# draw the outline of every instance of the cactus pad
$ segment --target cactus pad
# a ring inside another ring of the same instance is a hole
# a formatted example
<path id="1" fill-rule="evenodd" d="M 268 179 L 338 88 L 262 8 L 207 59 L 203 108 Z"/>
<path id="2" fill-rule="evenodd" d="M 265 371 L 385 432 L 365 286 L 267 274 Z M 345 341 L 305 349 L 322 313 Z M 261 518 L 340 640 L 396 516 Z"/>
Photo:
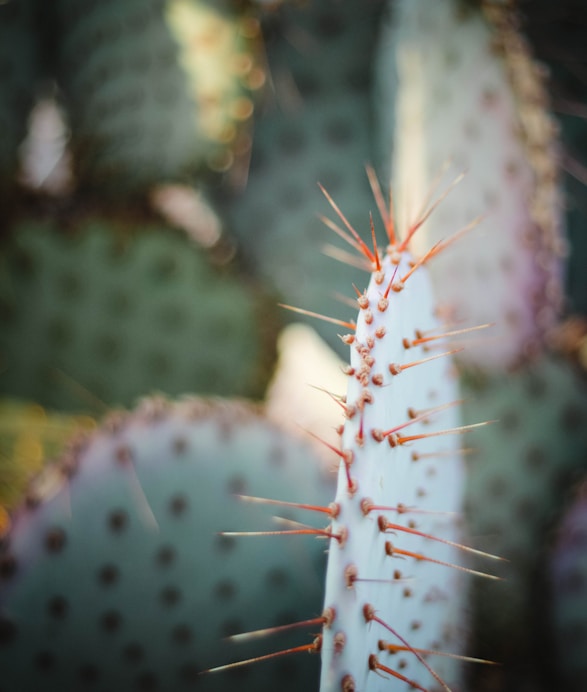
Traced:
<path id="1" fill-rule="evenodd" d="M 465 172 L 464 178 L 415 240 L 426 248 L 480 216 L 481 224 L 450 253 L 431 267 L 438 300 L 451 306 L 455 319 L 473 323 L 496 323 L 492 336 L 462 354 L 464 362 L 495 372 L 514 365 L 539 352 L 562 307 L 562 206 L 555 153 L 555 126 L 547 111 L 548 101 L 540 68 L 533 63 L 526 44 L 517 31 L 513 16 L 497 2 L 492 4 L 490 24 L 477 9 L 466 10 L 457 0 L 435 3 L 408 0 L 395 4 L 390 27 L 383 35 L 379 57 L 377 103 L 385 170 L 393 169 L 393 185 L 400 218 L 414 216 L 414 190 L 428 189 L 437 180 Z"/>
<path id="2" fill-rule="evenodd" d="M 188 392 L 260 396 L 270 373 L 274 347 L 269 336 L 273 328 L 273 303 L 263 299 L 257 289 L 236 277 L 226 266 L 220 270 L 211 266 L 199 248 L 187 236 L 161 224 L 94 219 L 73 221 L 67 231 L 57 222 L 21 222 L 3 244 L 3 277 L 2 300 L 4 328 L 0 340 L 1 361 L 0 388 L 4 394 L 25 398 L 58 410 L 103 412 L 105 405 L 131 405 L 136 398 L 157 390 L 170 395 Z"/>
<path id="3" fill-rule="evenodd" d="M 191 399 L 174 403 L 153 399 L 143 401 L 134 413 L 113 414 L 85 441 L 79 441 L 45 477 L 40 492 L 31 487 L 26 504 L 15 513 L 12 530 L 3 543 L 0 564 L 0 662 L 4 692 L 77 689 L 126 690 L 225 690 L 227 684 L 254 691 L 299 690 L 317 675 L 318 657 L 285 663 L 274 662 L 233 676 L 200 676 L 199 672 L 235 652 L 248 654 L 259 646 L 223 642 L 223 637 L 269 625 L 278 625 L 299 613 L 320 609 L 323 543 L 301 544 L 295 539 L 275 550 L 275 538 L 238 540 L 219 534 L 236 526 L 242 530 L 263 528 L 273 509 L 238 501 L 233 494 L 274 495 L 286 501 L 302 494 L 312 502 L 323 503 L 332 490 L 309 443 L 284 432 L 249 404 Z M 300 511 L 286 510 L 289 519 L 302 519 Z M 62 478 L 51 485 L 49 473 Z"/>
<path id="4" fill-rule="evenodd" d="M 251 138 L 243 125 L 249 121 L 253 108 L 250 91 L 262 84 L 263 74 L 256 62 L 254 45 L 260 29 L 254 19 L 237 15 L 227 2 L 208 2 L 204 0 L 133 0 L 121 3 L 116 0 L 94 3 L 83 0 L 62 0 L 56 5 L 61 35 L 61 54 L 59 79 L 72 127 L 72 145 L 77 171 L 85 185 L 92 185 L 104 193 L 139 192 L 156 183 L 183 180 L 201 168 L 227 169 L 236 156 L 247 156 Z"/>

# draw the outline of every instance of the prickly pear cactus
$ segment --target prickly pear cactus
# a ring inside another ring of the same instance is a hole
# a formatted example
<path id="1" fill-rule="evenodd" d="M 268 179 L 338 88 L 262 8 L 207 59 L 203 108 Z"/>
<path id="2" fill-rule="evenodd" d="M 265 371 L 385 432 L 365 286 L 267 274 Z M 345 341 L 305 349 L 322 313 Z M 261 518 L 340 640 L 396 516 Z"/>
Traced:
<path id="1" fill-rule="evenodd" d="M 255 45 L 259 37 L 259 26 L 254 18 L 236 13 L 229 2 L 210 2 L 206 0 L 134 0 L 122 3 L 115 0 L 96 4 L 85 0 L 60 0 L 55 6 L 61 38 L 59 79 L 72 128 L 72 148 L 77 170 L 83 182 L 104 193 L 118 195 L 144 191 L 153 184 L 187 178 L 200 169 L 226 170 L 237 157 L 247 157 L 251 145 L 247 125 L 253 112 L 252 91 L 262 85 L 265 77 L 257 62 Z"/>
<path id="2" fill-rule="evenodd" d="M 272 299 L 264 299 L 258 289 L 227 267 L 211 267 L 204 253 L 183 234 L 160 223 L 97 218 L 71 221 L 65 229 L 63 222 L 21 222 L 3 243 L 3 276 L 2 302 L 4 327 L 0 339 L 1 368 L 0 387 L 3 393 L 28 399 L 59 410 L 103 412 L 104 406 L 131 405 L 137 397 L 156 390 L 170 395 L 188 392 L 261 396 L 273 361 L 273 315 L 277 312 Z"/>
<path id="3" fill-rule="evenodd" d="M 384 170 L 391 170 L 399 218 L 416 214 L 415 191 L 464 172 L 464 178 L 439 208 L 433 222 L 429 221 L 415 240 L 417 249 L 425 248 L 479 216 L 481 227 L 431 267 L 438 299 L 451 307 L 455 319 L 479 323 L 495 323 L 493 334 L 462 354 L 462 362 L 497 373 L 539 352 L 562 307 L 562 256 L 565 248 L 561 238 L 563 207 L 558 181 L 555 126 L 547 111 L 548 101 L 541 70 L 532 60 L 527 45 L 517 30 L 515 16 L 501 3 L 486 3 L 487 15 L 456 0 L 438 2 L 402 0 L 394 3 L 389 24 L 382 34 L 378 60 L 378 88 L 375 93 Z"/>
<path id="4" fill-rule="evenodd" d="M 332 251 L 331 237 L 318 217 L 317 212 L 327 213 L 327 203 L 320 209 L 316 202 L 317 181 L 338 199 L 345 200 L 345 211 L 351 223 L 360 224 L 372 201 L 362 165 L 372 160 L 368 95 L 374 36 L 382 7 L 382 0 L 358 1 L 314 0 L 310 3 L 286 3 L 265 16 L 263 29 L 272 88 L 257 111 L 250 172 L 244 194 L 224 189 L 218 206 L 226 215 L 228 228 L 235 233 L 254 269 L 277 289 L 285 303 L 328 313 L 337 311 L 336 293 L 346 294 L 350 282 L 361 283 L 365 277 L 359 269 L 341 265 L 337 259 L 324 260 L 324 254 Z M 347 356 L 334 331 L 324 325 L 314 325 L 325 340 L 342 355 Z M 333 250 L 338 259 L 348 255 Z"/>
<path id="5" fill-rule="evenodd" d="M 496 674 L 529 661 L 541 647 L 536 638 L 542 636 L 536 625 L 537 584 L 543 579 L 545 536 L 567 498 L 569 485 L 587 470 L 587 388 L 576 371 L 560 358 L 544 356 L 530 367 L 515 373 L 478 382 L 465 379 L 462 391 L 468 402 L 465 411 L 465 422 L 482 419 L 496 419 L 495 425 L 479 431 L 467 457 L 468 467 L 466 514 L 468 525 L 479 546 L 508 560 L 497 572 L 506 579 L 498 583 L 476 582 L 475 587 L 476 654 L 495 657 L 505 665 Z"/>
<path id="6" fill-rule="evenodd" d="M 347 395 L 330 394 L 339 402 L 345 417 L 338 446 L 324 442 L 339 457 L 338 486 L 334 501 L 326 507 L 301 506 L 327 513 L 331 521 L 327 528 L 301 531 L 329 537 L 328 563 L 324 607 L 321 619 L 322 633 L 299 650 L 322 651 L 321 692 L 404 690 L 410 685 L 425 691 L 459 683 L 468 575 L 464 557 L 470 548 L 463 546 L 460 512 L 464 489 L 464 465 L 460 450 L 460 435 L 486 423 L 461 426 L 458 378 L 451 360 L 451 339 L 456 332 L 446 332 L 438 318 L 426 264 L 451 245 L 453 237 L 416 260 L 407 247 L 422 221 L 409 226 L 402 241 L 395 235 L 391 210 L 386 209 L 379 185 L 369 169 L 370 182 L 387 231 L 387 249 L 379 251 L 373 230 L 373 248 L 366 244 L 331 197 L 326 194 L 346 231 L 342 234 L 358 255 L 357 261 L 372 273 L 366 291 L 356 289 L 359 315 L 356 323 L 337 321 L 339 326 L 351 331 L 340 338 L 350 350 Z"/>
<path id="7" fill-rule="evenodd" d="M 332 483 L 324 477 L 310 441 L 285 433 L 248 403 L 191 399 L 173 403 L 149 398 L 132 413 L 113 414 L 86 441 L 78 441 L 50 475 L 29 490 L 26 503 L 14 514 L 12 530 L 3 542 L 0 563 L 0 648 L 1 688 L 6 692 L 92 688 L 105 691 L 126 689 L 183 691 L 188 689 L 223 690 L 232 684 L 244 690 L 298 690 L 311 684 L 318 674 L 318 659 L 309 657 L 288 664 L 270 663 L 235 678 L 200 676 L 199 672 L 234 650 L 247 654 L 259 646 L 229 644 L 222 638 L 269 624 L 278 625 L 301 613 L 319 611 L 322 596 L 323 544 L 290 542 L 276 551 L 274 538 L 244 544 L 219 533 L 235 526 L 245 530 L 265 524 L 274 509 L 240 503 L 233 494 L 269 495 L 288 501 L 302 496 L 319 505 L 332 495 Z M 302 518 L 302 512 L 291 508 L 281 513 L 293 520 Z"/>
<path id="8" fill-rule="evenodd" d="M 464 468 L 460 454 L 458 384 L 435 311 L 435 302 L 426 269 L 408 251 L 407 244 L 390 235 L 390 244 L 381 258 L 374 252 L 373 273 L 367 290 L 358 297 L 359 315 L 354 333 L 345 339 L 350 345 L 349 383 L 345 401 L 345 423 L 342 431 L 338 488 L 334 504 L 324 606 L 330 615 L 323 631 L 321 691 L 405 689 L 411 684 L 421 690 L 443 682 L 453 684 L 458 681 L 458 666 L 443 657 L 422 658 L 425 651 L 433 650 L 459 654 L 463 643 L 460 617 L 466 591 L 460 571 L 448 565 L 463 562 L 455 543 L 462 539 L 459 522 L 452 513 L 460 512 L 464 483 Z M 428 349 L 430 343 L 443 350 Z M 432 342 L 422 335 L 434 335 Z"/>
<path id="9" fill-rule="evenodd" d="M 587 617 L 586 599 L 587 573 L 587 486 L 583 482 L 576 492 L 571 504 L 565 512 L 556 532 L 553 548 L 550 555 L 549 578 L 551 599 L 550 612 L 552 620 L 557 666 L 556 676 L 559 684 L 568 686 L 568 689 L 584 689 L 587 685 L 587 663 L 585 656 Z"/>

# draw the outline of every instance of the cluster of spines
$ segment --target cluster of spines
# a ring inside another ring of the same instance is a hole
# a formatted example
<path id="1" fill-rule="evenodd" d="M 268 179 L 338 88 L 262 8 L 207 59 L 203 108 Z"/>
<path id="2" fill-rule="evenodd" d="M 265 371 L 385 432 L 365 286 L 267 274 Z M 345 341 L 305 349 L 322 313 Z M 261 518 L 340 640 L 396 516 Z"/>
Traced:
<path id="1" fill-rule="evenodd" d="M 458 564 L 430 557 L 420 550 L 407 550 L 392 543 L 388 536 L 395 533 L 427 540 L 480 556 L 493 557 L 457 542 L 419 530 L 413 518 L 404 525 L 390 521 L 386 513 L 397 513 L 398 519 L 404 515 L 440 515 L 444 513 L 421 509 L 401 503 L 390 505 L 377 504 L 359 492 L 360 484 L 353 475 L 356 451 L 363 448 L 368 439 L 395 448 L 439 436 L 463 434 L 489 422 L 412 434 L 405 430 L 416 423 L 428 424 L 438 413 L 463 403 L 454 401 L 418 410 L 407 408 L 407 420 L 390 428 L 366 428 L 365 409 L 374 403 L 371 385 L 376 388 L 390 386 L 386 381 L 413 367 L 453 355 L 459 348 L 432 354 L 409 362 L 392 362 L 387 364 L 385 373 L 376 371 L 372 351 L 377 341 L 384 339 L 387 333 L 385 325 L 374 325 L 377 316 L 388 311 L 391 293 L 400 293 L 415 272 L 477 223 L 473 222 L 450 238 L 436 244 L 418 260 L 411 260 L 407 251 L 411 238 L 432 212 L 442 197 L 428 207 L 400 241 L 395 235 L 391 197 L 387 209 L 373 169 L 367 171 L 378 208 L 386 229 L 388 244 L 385 254 L 378 249 L 372 217 L 370 223 L 373 248 L 369 247 L 351 225 L 329 194 L 322 188 L 323 193 L 347 230 L 324 217 L 324 223 L 360 254 L 358 263 L 371 273 L 373 284 L 378 288 L 378 299 L 374 305 L 366 290 L 362 293 L 355 287 L 359 312 L 359 323 L 340 320 L 289 306 L 284 307 L 348 328 L 350 332 L 339 337 L 354 351 L 353 362 L 344 370 L 354 384 L 355 397 L 325 392 L 341 406 L 346 421 L 354 420 L 352 441 L 345 434 L 345 425 L 340 426 L 341 447 L 337 448 L 324 442 L 340 459 L 339 491 L 336 500 L 327 507 L 318 507 L 300 503 L 294 506 L 327 515 L 330 521 L 328 527 L 320 529 L 298 524 L 293 528 L 278 531 L 230 532 L 230 536 L 307 535 L 330 539 L 332 551 L 345 545 L 349 536 L 349 527 L 341 522 L 341 493 L 354 504 L 362 516 L 371 519 L 376 531 L 382 535 L 385 556 L 430 563 L 490 578 L 496 577 Z M 370 651 L 364 663 L 367 670 L 392 677 L 416 689 L 427 691 L 418 682 L 381 662 L 379 656 L 383 652 L 393 655 L 402 652 L 412 654 L 445 691 L 450 688 L 425 660 L 428 655 L 446 656 L 465 661 L 490 662 L 436 650 L 413 647 L 395 628 L 380 616 L 374 604 L 366 602 L 358 606 L 366 625 L 376 623 L 394 636 L 399 643 L 377 640 L 378 652 Z M 322 630 L 307 644 L 213 669 L 217 671 L 297 652 L 323 653 L 328 639 L 329 656 L 341 655 L 348 641 L 344 631 L 337 629 L 338 610 L 336 606 L 327 604 L 321 616 L 286 626 L 270 628 L 233 637 L 237 640 L 268 635 L 284 629 L 321 625 Z M 399 341 L 405 351 L 421 346 L 425 352 L 449 339 L 486 328 L 489 324 L 465 328 L 448 328 L 442 333 L 437 329 L 423 331 L 416 329 L 412 335 L 402 336 Z M 409 581 L 399 569 L 392 570 L 388 579 L 363 577 L 354 563 L 348 563 L 344 569 L 343 579 L 347 589 L 352 592 L 358 582 L 370 582 L 404 584 L 404 596 L 411 596 Z M 413 462 L 432 457 L 455 456 L 464 452 L 457 449 L 421 452 L 412 451 L 409 458 Z M 332 688 L 350 692 L 360 688 L 351 673 L 345 673 Z M 264 498 L 239 496 L 243 500 L 285 506 L 294 504 Z M 367 325 L 372 333 L 361 342 L 357 337 L 358 324 Z"/>

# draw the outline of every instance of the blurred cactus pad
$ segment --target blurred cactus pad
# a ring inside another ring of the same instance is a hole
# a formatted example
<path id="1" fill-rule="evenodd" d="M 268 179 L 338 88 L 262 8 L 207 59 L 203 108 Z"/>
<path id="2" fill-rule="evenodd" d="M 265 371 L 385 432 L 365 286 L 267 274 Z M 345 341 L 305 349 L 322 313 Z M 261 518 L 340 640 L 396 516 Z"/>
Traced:
<path id="1" fill-rule="evenodd" d="M 2 241 L 1 306 L 3 327 L 0 343 L 0 390 L 5 395 L 29 399 L 54 409 L 100 413 L 114 405 L 130 406 L 138 397 L 157 390 L 169 395 L 191 392 L 261 397 L 273 364 L 276 306 L 250 280 L 236 274 L 230 266 L 212 266 L 203 251 L 183 233 L 159 223 L 134 223 L 94 217 L 70 222 L 28 220 L 16 224 Z"/>
<path id="2" fill-rule="evenodd" d="M 250 148 L 248 126 L 253 110 L 251 94 L 265 80 L 262 71 L 257 68 L 255 43 L 259 38 L 259 25 L 254 18 L 235 11 L 230 2 L 199 0 L 138 0 L 90 2 L 86 0 L 59 0 L 53 8 L 58 41 L 56 76 L 71 125 L 75 167 L 84 183 L 116 195 L 137 191 L 161 181 L 185 179 L 203 168 L 223 171 Z"/>
<path id="3" fill-rule="evenodd" d="M 159 398 L 143 400 L 135 411 L 111 414 L 96 431 L 77 441 L 28 493 L 26 502 L 13 514 L 13 525 L 0 550 L 0 686 L 4 692 L 99 690 L 221 691 L 231 687 L 258 692 L 309 688 L 318 677 L 319 656 L 271 662 L 225 675 L 198 675 L 208 666 L 264 652 L 258 641 L 238 644 L 225 641 L 229 635 L 287 623 L 320 611 L 325 543 L 297 538 L 233 538 L 220 533 L 229 530 L 264 530 L 276 508 L 238 501 L 236 493 L 294 501 L 301 497 L 319 505 L 328 501 L 334 489 L 309 441 L 283 431 L 278 425 L 269 422 L 258 408 L 242 402 L 188 398 L 174 403 Z M 299 509 L 281 509 L 289 519 L 303 521 L 307 513 Z M 279 638 L 284 647 L 307 635 L 293 632 Z"/>

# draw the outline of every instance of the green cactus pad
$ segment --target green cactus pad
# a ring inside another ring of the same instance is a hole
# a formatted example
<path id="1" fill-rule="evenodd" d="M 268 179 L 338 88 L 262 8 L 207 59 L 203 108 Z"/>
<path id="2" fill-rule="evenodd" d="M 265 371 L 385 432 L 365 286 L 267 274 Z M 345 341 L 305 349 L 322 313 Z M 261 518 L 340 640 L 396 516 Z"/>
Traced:
<path id="1" fill-rule="evenodd" d="M 309 640 L 307 631 L 278 635 L 266 642 L 226 642 L 226 636 L 295 621 L 320 612 L 325 543 L 297 537 L 227 537 L 219 533 L 236 528 L 243 531 L 266 529 L 274 513 L 302 522 L 308 519 L 306 511 L 253 504 L 235 498 L 235 493 L 288 500 L 305 499 L 322 505 L 333 493 L 310 442 L 285 433 L 248 403 L 192 399 L 171 403 L 161 399 L 148 399 L 133 413 L 114 414 L 84 442 L 79 441 L 64 457 L 59 468 L 45 474 L 41 494 L 32 487 L 25 504 L 13 517 L 13 528 L 5 540 L 0 560 L 0 662 L 3 692 L 82 690 L 223 690 L 233 687 L 253 692 L 311 688 L 318 674 L 319 657 L 304 656 L 274 661 L 221 674 L 199 676 L 200 671 L 217 664 L 250 657 Z M 61 482 L 49 483 L 49 475 L 61 474 Z"/>
<path id="2" fill-rule="evenodd" d="M 115 221 L 96 218 L 71 222 L 68 232 L 57 222 L 24 222 L 16 226 L 3 244 L 2 289 L 2 334 L 0 338 L 0 389 L 4 395 L 28 399 L 58 410 L 103 412 L 105 407 L 131 405 L 136 398 L 157 390 L 170 395 L 191 392 L 261 397 L 273 363 L 274 304 L 241 276 L 238 281 L 230 267 L 213 268 L 198 247 L 185 235 L 161 224 Z"/>
<path id="3" fill-rule="evenodd" d="M 324 246 L 337 244 L 337 237 L 321 223 L 318 214 L 328 214 L 331 210 L 316 185 L 320 182 L 336 200 L 353 225 L 368 234 L 368 217 L 364 211 L 375 208 L 362 165 L 371 160 L 368 95 L 373 37 L 382 5 L 380 0 L 371 2 L 319 0 L 299 6 L 289 2 L 267 15 L 264 31 L 274 96 L 258 109 L 249 178 L 244 192 L 222 200 L 219 207 L 226 211 L 228 229 L 234 232 L 257 271 L 274 285 L 288 304 L 343 318 L 350 312 L 333 297 L 337 292 L 347 296 L 352 282 L 361 285 L 369 275 L 323 255 Z M 339 354 L 346 355 L 333 326 L 312 322 L 318 331 Z"/>
<path id="4" fill-rule="evenodd" d="M 569 689 L 578 690 L 587 688 L 587 662 L 585 655 L 587 639 L 587 486 L 583 481 L 576 492 L 570 507 L 565 512 L 556 533 L 555 543 L 550 556 L 549 577 L 552 602 L 550 609 L 556 646 L 557 679 Z"/>
<path id="5" fill-rule="evenodd" d="M 122 3 L 117 0 L 96 3 L 85 0 L 60 0 L 56 8 L 61 34 L 61 53 L 59 79 L 72 127 L 72 146 L 76 168 L 82 183 L 113 195 L 143 191 L 155 183 L 185 179 L 200 168 L 228 168 L 236 155 L 246 155 L 251 140 L 243 127 L 252 114 L 251 89 L 262 85 L 263 75 L 257 65 L 253 46 L 258 38 L 258 25 L 253 19 L 233 13 L 228 2 L 208 2 L 204 0 L 134 0 Z"/>
<path id="6" fill-rule="evenodd" d="M 509 560 L 499 572 L 506 580 L 497 584 L 479 583 L 476 595 L 478 653 L 517 666 L 532 646 L 533 628 L 536 615 L 535 574 L 543 573 L 544 534 L 558 513 L 560 505 L 566 496 L 569 481 L 587 470 L 587 389 L 574 370 L 563 361 L 551 356 L 545 356 L 529 369 L 505 376 L 488 378 L 481 384 L 469 382 L 464 388 L 466 421 L 491 420 L 497 421 L 481 430 L 471 446 L 466 506 L 470 532 L 480 546 Z"/>

